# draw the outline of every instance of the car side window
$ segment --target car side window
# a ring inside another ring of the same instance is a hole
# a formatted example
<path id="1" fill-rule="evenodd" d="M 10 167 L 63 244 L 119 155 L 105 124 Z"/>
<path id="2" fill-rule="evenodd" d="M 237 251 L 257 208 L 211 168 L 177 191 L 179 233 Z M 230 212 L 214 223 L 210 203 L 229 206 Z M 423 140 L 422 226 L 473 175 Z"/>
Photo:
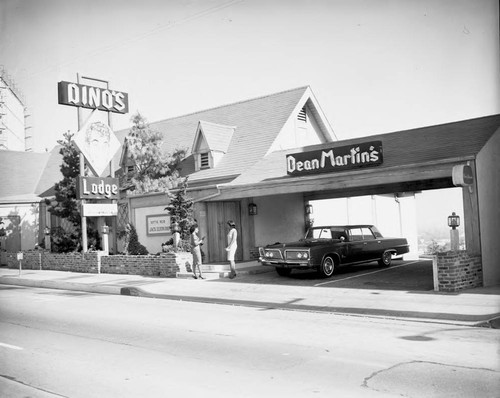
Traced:
<path id="1" fill-rule="evenodd" d="M 360 228 L 353 228 L 349 230 L 349 240 L 352 241 L 361 241 L 363 240 L 363 236 L 362 231 Z"/>
<path id="2" fill-rule="evenodd" d="M 365 228 L 361 228 L 361 229 L 363 236 L 363 240 L 373 240 L 374 238 L 374 236 L 372 232 L 369 228 L 363 227 Z"/>
<path id="3" fill-rule="evenodd" d="M 322 229 L 321 232 L 320 238 L 323 239 L 331 239 L 332 237 L 331 230 L 329 229 Z"/>
<path id="4" fill-rule="evenodd" d="M 378 229 L 374 226 L 372 226 L 371 229 L 372 233 L 374 234 L 375 238 L 383 238 L 383 236 Z"/>

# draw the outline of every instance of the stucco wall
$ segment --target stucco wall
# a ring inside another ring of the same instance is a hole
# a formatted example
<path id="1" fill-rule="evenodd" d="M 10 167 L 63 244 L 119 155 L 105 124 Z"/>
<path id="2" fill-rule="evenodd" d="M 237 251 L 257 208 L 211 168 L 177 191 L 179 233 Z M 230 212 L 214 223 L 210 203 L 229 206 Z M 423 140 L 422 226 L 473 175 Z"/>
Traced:
<path id="1" fill-rule="evenodd" d="M 499 230 L 500 226 L 500 157 L 500 130 L 499 128 L 479 153 L 476 161 L 477 171 L 476 171 L 479 206 L 480 228 L 484 286 L 490 286 L 500 284 L 500 234 Z"/>
<path id="2" fill-rule="evenodd" d="M 301 239 L 305 234 L 304 209 L 304 202 L 302 194 L 279 195 L 270 197 L 260 197 L 254 199 L 254 203 L 258 205 L 258 215 L 254 216 L 255 242 L 255 246 L 262 246 L 270 243 L 291 241 Z"/>
<path id="3" fill-rule="evenodd" d="M 34 249 L 36 243 L 38 243 L 38 231 L 39 227 L 38 218 L 38 204 L 20 204 L 13 206 L 0 206 L 0 215 L 3 219 L 4 225 L 1 226 L 8 232 L 6 237 L 1 238 L 1 249 L 9 251 L 27 250 Z"/>
<path id="4" fill-rule="evenodd" d="M 148 235 L 146 221 L 148 216 L 162 215 L 166 216 L 168 215 L 165 209 L 166 205 L 161 206 L 156 206 L 140 208 L 135 208 L 135 219 L 136 225 L 135 225 L 140 243 L 144 245 L 147 249 L 149 253 L 154 254 L 162 251 L 161 245 L 169 239 L 171 238 L 171 234 L 165 235 Z"/>

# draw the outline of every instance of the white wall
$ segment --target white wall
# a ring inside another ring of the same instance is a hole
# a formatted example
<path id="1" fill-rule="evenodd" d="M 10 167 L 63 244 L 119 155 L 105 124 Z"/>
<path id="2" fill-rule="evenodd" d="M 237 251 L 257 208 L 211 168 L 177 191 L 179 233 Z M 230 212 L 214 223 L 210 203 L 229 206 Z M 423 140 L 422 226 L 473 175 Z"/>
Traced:
<path id="1" fill-rule="evenodd" d="M 148 236 L 147 231 L 146 222 L 147 216 L 154 215 L 167 215 L 167 212 L 164 210 L 166 206 L 165 205 L 161 206 L 157 206 L 136 208 L 134 209 L 135 215 L 135 225 L 140 243 L 146 247 L 150 254 L 154 254 L 162 251 L 161 245 L 172 237 L 170 234 L 168 235 Z"/>
<path id="2" fill-rule="evenodd" d="M 295 241 L 305 236 L 304 200 L 302 194 L 288 194 L 269 197 L 262 197 L 254 198 L 254 202 L 258 208 L 258 214 L 254 216 L 255 242 L 255 246 L 264 246 L 271 243 Z"/>
<path id="3" fill-rule="evenodd" d="M 318 144 L 325 142 L 322 132 L 314 119 L 312 113 L 308 109 L 307 114 L 307 123 L 302 122 L 297 120 L 297 115 L 292 115 L 283 127 L 280 133 L 270 148 L 268 152 L 270 152 Z"/>
<path id="4" fill-rule="evenodd" d="M 476 164 L 477 184 L 479 204 L 481 244 L 483 271 L 483 280 L 484 286 L 491 286 L 500 284 L 500 235 L 499 231 L 500 225 L 500 131 L 500 128 L 490 139 L 477 156 Z"/>
<path id="5" fill-rule="evenodd" d="M 8 251 L 27 250 L 33 249 L 38 242 L 39 222 L 38 224 L 39 210 L 39 205 L 37 204 L 18 204 L 14 206 L 0 206 L 0 217 L 4 218 L 4 223 L 3 227 L 7 230 L 9 234 L 14 234 L 14 236 L 2 238 L 2 249 L 7 249 Z M 6 217 L 10 215 L 19 217 L 19 226 L 16 221 L 14 224 Z"/>

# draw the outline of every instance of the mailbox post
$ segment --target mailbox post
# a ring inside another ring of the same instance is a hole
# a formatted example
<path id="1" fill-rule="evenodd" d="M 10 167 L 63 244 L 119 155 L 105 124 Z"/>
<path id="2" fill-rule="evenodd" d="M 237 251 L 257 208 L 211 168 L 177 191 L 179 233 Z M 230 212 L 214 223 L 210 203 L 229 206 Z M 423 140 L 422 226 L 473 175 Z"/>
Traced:
<path id="1" fill-rule="evenodd" d="M 105 255 L 109 255 L 109 226 L 105 225 L 103 225 L 102 228 L 102 238 L 103 250 Z"/>
<path id="2" fill-rule="evenodd" d="M 18 252 L 17 255 L 17 259 L 19 262 L 19 276 L 21 276 L 22 270 L 22 266 L 23 254 L 22 252 Z"/>

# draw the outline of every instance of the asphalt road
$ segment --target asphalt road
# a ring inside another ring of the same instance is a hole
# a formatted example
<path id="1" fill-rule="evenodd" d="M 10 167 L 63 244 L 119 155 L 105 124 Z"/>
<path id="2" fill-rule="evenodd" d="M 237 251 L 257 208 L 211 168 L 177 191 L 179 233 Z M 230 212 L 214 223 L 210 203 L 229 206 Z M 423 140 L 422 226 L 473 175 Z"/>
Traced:
<path id="1" fill-rule="evenodd" d="M 0 389 L 3 397 L 179 397 L 332 397 L 431 397 L 496 397 L 500 388 L 500 366 L 498 360 L 499 330 L 370 319 L 311 312 L 301 312 L 127 297 L 9 286 L 0 286 Z"/>

